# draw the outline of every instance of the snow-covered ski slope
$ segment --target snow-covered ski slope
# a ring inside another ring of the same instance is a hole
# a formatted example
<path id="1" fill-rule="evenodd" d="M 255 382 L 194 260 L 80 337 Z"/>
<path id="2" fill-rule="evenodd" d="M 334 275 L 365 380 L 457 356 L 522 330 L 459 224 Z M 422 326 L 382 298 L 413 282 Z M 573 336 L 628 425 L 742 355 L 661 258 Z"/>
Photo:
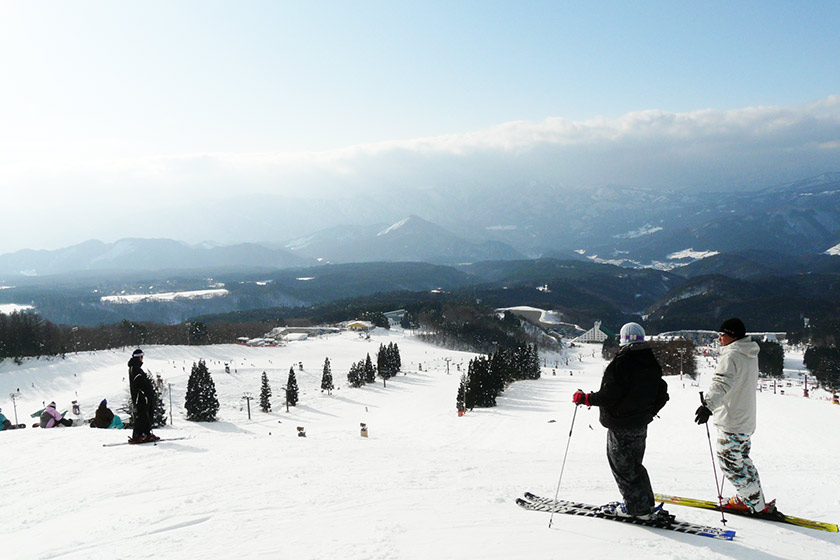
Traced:
<path id="1" fill-rule="evenodd" d="M 191 439 L 151 445 L 102 448 L 103 443 L 123 440 L 129 433 L 77 427 L 46 430 L 28 428 L 0 434 L 0 559 L 17 559 L 263 558 L 328 559 L 434 559 L 681 558 L 766 560 L 787 559 L 836 559 L 840 554 L 840 535 L 734 517 L 727 524 L 738 533 L 733 543 L 584 517 L 556 516 L 549 530 L 548 515 L 522 510 L 513 501 L 527 491 L 553 498 L 574 410 L 569 398 L 575 389 L 597 390 L 604 364 L 595 345 L 572 350 L 562 356 L 547 355 L 542 380 L 517 382 L 506 390 L 497 408 L 456 415 L 457 363 L 464 371 L 471 355 L 430 346 L 395 332 L 376 331 L 369 342 L 350 333 L 292 342 L 281 348 L 146 346 L 146 368 L 173 385 L 174 425 L 156 431 L 163 437 L 190 435 Z M 840 406 L 832 405 L 821 391 L 806 400 L 798 387 L 788 387 L 785 394 L 759 393 L 759 426 L 752 452 L 767 492 L 785 513 L 827 521 L 840 522 Z M 31 425 L 29 414 L 54 399 L 63 411 L 77 397 L 87 418 L 104 396 L 114 408 L 124 399 L 127 349 L 0 365 L 0 407 L 14 421 L 10 392 L 20 387 L 17 416 Z M 705 429 L 692 423 L 700 389 L 707 387 L 713 362 L 702 359 L 699 386 L 668 377 L 671 400 L 650 427 L 646 461 L 656 492 L 714 499 L 714 479 Z M 597 409 L 579 408 L 559 496 L 598 504 L 619 498 L 605 458 L 605 431 L 597 422 Z M 185 422 L 182 407 L 190 365 L 204 357 L 213 375 L 221 404 L 218 423 Z M 347 368 L 388 341 L 399 344 L 405 375 L 356 390 L 346 387 Z M 287 414 L 279 397 L 290 366 L 299 364 L 300 403 Z M 719 525 L 719 513 L 669 506 L 679 518 L 709 525 Z M 271 414 L 257 410 L 261 372 L 266 371 L 275 394 Z M 319 390 L 324 357 L 329 357 L 339 389 L 330 397 Z M 553 376 L 554 359 L 573 358 Z M 802 365 L 794 355 L 787 360 L 792 373 Z M 252 393 L 250 421 L 242 395 Z M 367 423 L 369 438 L 360 437 L 360 423 Z M 308 437 L 297 437 L 299 425 Z"/>

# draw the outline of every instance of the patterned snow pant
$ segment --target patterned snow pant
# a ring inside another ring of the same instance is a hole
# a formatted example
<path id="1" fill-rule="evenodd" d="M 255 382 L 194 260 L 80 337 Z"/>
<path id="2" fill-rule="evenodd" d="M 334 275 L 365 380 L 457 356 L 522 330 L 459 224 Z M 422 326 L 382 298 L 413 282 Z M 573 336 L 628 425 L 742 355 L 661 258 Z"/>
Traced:
<path id="1" fill-rule="evenodd" d="M 754 464 L 749 455 L 751 447 L 750 434 L 737 434 L 718 431 L 717 454 L 723 472 L 727 480 L 735 487 L 740 500 L 754 511 L 761 511 L 766 507 L 759 476 Z"/>
<path id="2" fill-rule="evenodd" d="M 647 426 L 639 428 L 614 428 L 608 429 L 607 438 L 607 455 L 610 467 L 624 501 L 627 513 L 631 515 L 643 515 L 651 512 L 654 505 L 654 497 L 648 474 L 642 463 L 646 445 Z"/>

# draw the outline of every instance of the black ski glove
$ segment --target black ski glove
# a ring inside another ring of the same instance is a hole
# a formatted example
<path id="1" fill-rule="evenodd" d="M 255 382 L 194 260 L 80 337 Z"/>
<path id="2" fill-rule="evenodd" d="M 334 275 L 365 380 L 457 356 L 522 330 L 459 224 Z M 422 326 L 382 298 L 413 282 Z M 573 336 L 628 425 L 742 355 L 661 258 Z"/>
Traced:
<path id="1" fill-rule="evenodd" d="M 709 408 L 702 404 L 696 411 L 695 421 L 698 425 L 702 424 L 706 424 L 713 413 Z"/>

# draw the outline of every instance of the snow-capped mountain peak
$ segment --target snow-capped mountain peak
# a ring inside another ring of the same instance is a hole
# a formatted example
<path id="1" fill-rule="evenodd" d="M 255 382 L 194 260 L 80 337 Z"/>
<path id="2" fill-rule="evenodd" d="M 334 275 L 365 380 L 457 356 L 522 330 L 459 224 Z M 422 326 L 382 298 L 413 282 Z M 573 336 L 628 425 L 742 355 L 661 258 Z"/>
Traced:
<path id="1" fill-rule="evenodd" d="M 410 217 L 407 217 L 393 224 L 387 228 L 377 233 L 377 236 L 381 236 L 386 235 L 404 226 L 410 219 Z"/>

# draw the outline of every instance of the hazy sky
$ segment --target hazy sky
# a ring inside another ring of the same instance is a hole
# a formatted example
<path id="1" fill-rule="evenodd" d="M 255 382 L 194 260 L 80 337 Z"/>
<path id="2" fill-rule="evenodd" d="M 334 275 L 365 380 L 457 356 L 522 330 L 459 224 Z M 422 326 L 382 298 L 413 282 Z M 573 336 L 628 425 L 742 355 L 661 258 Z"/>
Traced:
<path id="1" fill-rule="evenodd" d="M 155 237 L 154 217 L 142 212 L 145 201 L 166 199 L 173 207 L 197 197 L 222 199 L 252 193 L 335 196 L 375 189 L 415 188 L 429 185 L 468 188 L 536 177 L 563 188 L 615 184 L 712 188 L 757 187 L 840 169 L 840 1 L 667 2 L 265 1 L 0 1 L 0 186 L 3 196 L 0 254 L 22 248 L 58 248 L 90 238 L 112 241 L 121 238 L 121 221 L 147 219 L 149 237 Z"/>

